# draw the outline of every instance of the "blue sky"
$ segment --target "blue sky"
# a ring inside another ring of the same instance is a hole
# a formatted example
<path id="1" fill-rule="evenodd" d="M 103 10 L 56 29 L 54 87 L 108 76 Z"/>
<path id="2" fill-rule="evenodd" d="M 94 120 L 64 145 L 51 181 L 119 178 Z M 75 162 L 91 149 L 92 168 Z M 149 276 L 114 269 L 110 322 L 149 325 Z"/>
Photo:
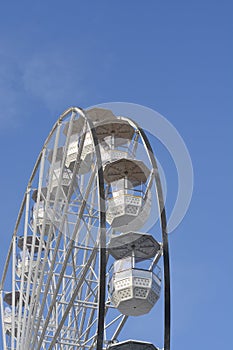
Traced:
<path id="1" fill-rule="evenodd" d="M 17 214 L 29 176 L 44 140 L 60 113 L 70 105 L 86 107 L 105 102 L 117 101 L 137 103 L 156 110 L 167 118 L 177 129 L 182 136 L 189 150 L 194 167 L 195 185 L 191 206 L 183 222 L 170 237 L 172 284 L 172 349 L 186 350 L 232 348 L 233 344 L 232 335 L 233 310 L 232 251 L 233 244 L 232 231 L 232 133 L 233 43 L 232 39 L 233 21 L 233 4 L 228 0 L 164 1 L 151 0 L 143 1 L 59 1 L 49 0 L 36 2 L 28 1 L 16 1 L 2 2 L 0 12 L 0 115 L 1 197 L 1 243 L 0 266 L 3 267 Z M 153 340 L 153 317 L 143 318 L 145 326 L 145 339 Z"/>

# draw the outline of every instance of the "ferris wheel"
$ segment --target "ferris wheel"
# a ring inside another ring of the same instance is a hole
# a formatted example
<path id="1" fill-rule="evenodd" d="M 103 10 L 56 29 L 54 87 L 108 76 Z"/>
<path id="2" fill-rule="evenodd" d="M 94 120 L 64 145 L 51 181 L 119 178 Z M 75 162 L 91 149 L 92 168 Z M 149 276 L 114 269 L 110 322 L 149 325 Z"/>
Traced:
<path id="1" fill-rule="evenodd" d="M 3 350 L 55 349 L 70 350 L 104 349 L 115 350 L 156 350 L 160 347 L 144 340 L 119 339 L 130 317 L 140 316 L 149 313 L 163 294 L 164 313 L 160 316 L 163 323 L 163 343 L 160 348 L 170 350 L 170 287 L 168 242 L 166 228 L 166 217 L 161 182 L 157 164 L 152 148 L 144 131 L 131 119 L 121 116 L 115 116 L 112 111 L 100 108 L 93 108 L 85 111 L 77 107 L 72 107 L 65 111 L 59 118 L 49 135 L 37 160 L 28 184 L 17 219 L 0 286 Z M 147 224 L 156 212 L 159 218 L 161 228 L 155 232 L 146 232 Z"/>

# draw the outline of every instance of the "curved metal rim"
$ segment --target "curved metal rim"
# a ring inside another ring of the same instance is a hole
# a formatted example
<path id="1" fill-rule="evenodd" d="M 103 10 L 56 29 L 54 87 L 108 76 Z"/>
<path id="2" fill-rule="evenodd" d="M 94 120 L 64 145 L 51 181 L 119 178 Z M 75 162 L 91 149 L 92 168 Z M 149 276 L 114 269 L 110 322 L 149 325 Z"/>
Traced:
<path id="1" fill-rule="evenodd" d="M 170 290 L 170 272 L 169 253 L 169 249 L 167 229 L 167 223 L 165 206 L 161 181 L 159 173 L 156 159 L 154 155 L 153 150 L 147 136 L 142 128 L 140 128 L 138 124 L 129 118 L 121 117 L 121 119 L 126 120 L 138 130 L 141 137 L 147 150 L 147 152 L 154 170 L 155 170 L 154 177 L 155 175 L 155 184 L 157 195 L 160 213 L 160 220 L 162 233 L 163 249 L 164 278 L 164 350 L 170 350 L 170 344 L 171 322 L 171 313 Z"/>
<path id="2" fill-rule="evenodd" d="M 96 130 L 92 121 L 86 117 L 84 110 L 83 113 L 89 126 L 93 141 L 95 149 L 98 169 L 97 172 L 98 183 L 99 199 L 100 221 L 100 242 L 99 247 L 100 251 L 99 272 L 99 277 L 98 314 L 97 337 L 97 341 L 96 350 L 102 350 L 103 346 L 104 330 L 105 306 L 106 290 L 105 285 L 106 287 L 106 212 L 105 201 L 104 178 L 101 155 L 100 151 L 99 142 L 97 135 Z"/>

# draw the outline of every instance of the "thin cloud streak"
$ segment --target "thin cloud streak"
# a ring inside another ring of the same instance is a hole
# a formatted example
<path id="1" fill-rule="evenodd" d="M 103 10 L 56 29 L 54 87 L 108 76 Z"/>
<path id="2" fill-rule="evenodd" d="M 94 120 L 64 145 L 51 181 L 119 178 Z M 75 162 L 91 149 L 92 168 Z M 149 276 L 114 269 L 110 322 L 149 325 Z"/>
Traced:
<path id="1" fill-rule="evenodd" d="M 7 126 L 11 127 L 15 127 L 18 123 L 18 111 L 23 109 L 24 104 L 25 100 L 25 92 L 22 79 L 22 70 L 17 62 L 14 58 L 10 57 L 0 54 L 0 112 L 1 110 L 0 116 L 1 128 L 5 128 Z"/>
<path id="2" fill-rule="evenodd" d="M 0 115 L 1 129 L 16 127 L 24 121 L 33 111 L 33 107 L 47 110 L 51 114 L 61 113 L 68 106 L 80 103 L 84 105 L 88 102 L 88 96 L 94 96 L 91 92 L 93 80 L 98 80 L 93 72 L 95 68 L 90 61 L 85 62 L 76 50 L 73 54 L 73 51 L 68 52 L 62 49 L 58 50 L 50 49 L 43 52 L 35 53 L 27 57 L 8 50 L 8 55 L 0 53 Z M 105 75 L 105 62 L 100 60 L 98 71 Z"/>
<path id="3" fill-rule="evenodd" d="M 82 81 L 83 72 L 80 70 L 79 65 L 76 59 L 70 55 L 60 52 L 50 52 L 42 53 L 31 58 L 25 67 L 23 77 L 23 81 L 24 87 L 27 92 L 40 100 L 49 110 L 62 109 L 65 103 L 70 103 L 81 98 L 84 98 L 85 94 L 85 87 Z"/>

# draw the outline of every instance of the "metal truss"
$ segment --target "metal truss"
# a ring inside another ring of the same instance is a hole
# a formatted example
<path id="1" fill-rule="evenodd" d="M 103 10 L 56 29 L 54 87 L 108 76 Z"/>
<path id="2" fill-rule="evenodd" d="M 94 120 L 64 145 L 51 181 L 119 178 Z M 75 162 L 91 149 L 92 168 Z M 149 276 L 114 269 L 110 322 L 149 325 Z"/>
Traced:
<path id="1" fill-rule="evenodd" d="M 108 344 L 118 337 L 128 318 L 115 309 L 108 296 L 107 286 L 109 257 L 106 247 L 110 238 L 115 232 L 106 221 L 106 195 L 108 189 L 104 181 L 102 157 L 95 126 L 82 109 L 74 107 L 67 110 L 61 115 L 48 137 L 38 158 L 29 181 L 17 219 L 0 286 L 0 295 L 4 350 L 50 350 L 55 349 L 67 350 L 106 349 Z M 127 145 L 132 157 L 137 157 L 139 140 L 142 145 L 150 165 L 151 175 L 144 194 L 155 184 L 162 230 L 161 240 L 163 249 L 165 322 L 164 331 L 164 350 L 170 350 L 170 293 L 169 260 L 165 213 L 162 190 L 157 164 L 150 144 L 143 130 L 130 119 L 119 118 L 128 122 L 135 129 L 135 134 Z M 83 121 L 80 134 L 78 151 L 72 168 L 67 166 L 67 154 L 74 124 L 80 117 Z M 90 171 L 82 173 L 81 169 L 86 136 L 88 132 L 91 136 L 93 148 Z M 11 310 L 7 318 L 5 311 L 6 294 Z"/>

